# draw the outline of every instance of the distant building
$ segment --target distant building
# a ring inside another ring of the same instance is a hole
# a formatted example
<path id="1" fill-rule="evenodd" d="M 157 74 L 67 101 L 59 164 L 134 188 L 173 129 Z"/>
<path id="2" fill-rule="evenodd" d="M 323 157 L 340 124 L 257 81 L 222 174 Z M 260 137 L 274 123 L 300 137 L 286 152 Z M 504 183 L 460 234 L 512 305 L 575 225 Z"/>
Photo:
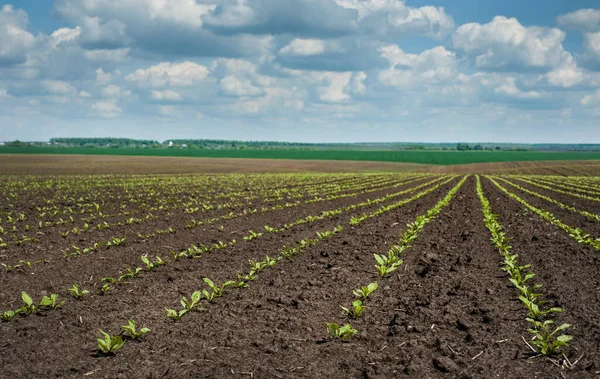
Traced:
<path id="1" fill-rule="evenodd" d="M 187 144 L 183 144 L 182 143 L 181 148 L 187 148 Z"/>
<path id="2" fill-rule="evenodd" d="M 171 147 L 173 146 L 173 142 L 171 141 L 169 141 L 168 146 Z"/>

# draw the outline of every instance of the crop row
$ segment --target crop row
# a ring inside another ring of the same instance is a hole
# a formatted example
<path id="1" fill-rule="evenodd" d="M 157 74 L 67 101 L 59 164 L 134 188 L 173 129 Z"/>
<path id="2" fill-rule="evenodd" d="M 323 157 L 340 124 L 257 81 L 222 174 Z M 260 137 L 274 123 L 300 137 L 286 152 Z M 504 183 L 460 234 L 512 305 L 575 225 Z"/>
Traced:
<path id="1" fill-rule="evenodd" d="M 570 324 L 564 323 L 557 327 L 553 327 L 554 321 L 552 317 L 555 313 L 562 312 L 563 308 L 555 307 L 545 307 L 546 301 L 542 299 L 542 295 L 537 292 L 543 285 L 539 284 L 532 284 L 535 274 L 531 269 L 531 265 L 519 265 L 518 254 L 511 252 L 511 248 L 508 244 L 508 240 L 501 224 L 498 220 L 498 216 L 493 213 L 489 202 L 485 196 L 479 176 L 476 176 L 477 184 L 477 193 L 481 203 L 485 224 L 491 234 L 491 240 L 494 246 L 498 249 L 504 260 L 502 269 L 510 276 L 509 280 L 518 292 L 518 298 L 527 310 L 526 321 L 531 324 L 530 332 L 535 336 L 530 342 L 544 355 L 555 355 L 572 340 L 572 336 L 560 333 L 565 329 L 570 328 Z"/>
<path id="2" fill-rule="evenodd" d="M 405 251 L 410 247 L 410 243 L 415 240 L 426 225 L 439 214 L 444 207 L 448 205 L 465 182 L 469 176 L 465 176 L 439 201 L 431 208 L 427 210 L 424 214 L 417 216 L 413 222 L 407 225 L 407 229 L 401 234 L 398 242 L 390 247 L 386 254 L 374 254 L 378 276 L 384 278 L 397 269 L 404 262 L 401 258 Z M 365 307 L 364 303 L 370 294 L 374 292 L 379 286 L 378 282 L 374 282 L 352 291 L 356 298 L 351 304 L 349 308 L 345 307 L 341 307 L 345 314 L 349 318 L 359 318 L 365 311 Z M 348 323 L 341 325 L 333 322 L 326 325 L 329 332 L 332 336 L 343 341 L 348 339 L 359 332 Z"/>
<path id="3" fill-rule="evenodd" d="M 584 232 L 582 229 L 570 226 L 561 221 L 551 213 L 533 206 L 523 199 L 500 185 L 493 177 L 487 177 L 498 189 L 514 200 L 521 204 L 526 208 L 544 219 L 554 225 L 565 231 L 574 239 L 578 242 L 592 247 L 595 249 L 600 251 L 600 238 L 594 238 Z"/>

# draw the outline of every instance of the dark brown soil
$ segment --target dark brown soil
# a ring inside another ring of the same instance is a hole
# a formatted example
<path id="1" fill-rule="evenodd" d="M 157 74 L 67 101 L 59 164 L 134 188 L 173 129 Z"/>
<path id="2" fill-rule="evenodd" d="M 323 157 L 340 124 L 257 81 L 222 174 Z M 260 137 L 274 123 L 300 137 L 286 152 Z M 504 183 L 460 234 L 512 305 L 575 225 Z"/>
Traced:
<path id="1" fill-rule="evenodd" d="M 353 227 L 349 225 L 350 218 L 411 196 L 405 195 L 388 201 L 299 226 L 248 242 L 241 239 L 250 230 L 261 231 L 264 224 L 275 226 L 327 210 L 381 196 L 423 183 L 423 180 L 351 198 L 316 203 L 269 213 L 257 213 L 195 229 L 185 229 L 177 218 L 152 228 L 176 225 L 178 232 L 68 260 L 58 259 L 30 270 L 0 274 L 0 310 L 18 307 L 20 290 L 27 289 L 36 300 L 52 291 L 66 297 L 65 287 L 75 282 L 94 291 L 80 302 L 69 298 L 62 310 L 44 311 L 0 324 L 0 378 L 201 378 L 385 378 L 392 377 L 445 378 L 593 378 L 600 370 L 600 297 L 600 253 L 573 241 L 568 235 L 535 216 L 521 214 L 522 207 L 498 191 L 486 178 L 481 180 L 494 212 L 498 213 L 521 264 L 531 263 L 546 299 L 566 310 L 557 320 L 574 324 L 569 331 L 575 338 L 567 357 L 572 363 L 581 357 L 571 370 L 560 368 L 544 357 L 532 358 L 524 339 L 530 339 L 524 308 L 500 267 L 501 256 L 489 243 L 490 234 L 483 223 L 481 207 L 475 192 L 475 177 L 470 177 L 447 207 L 427 225 L 404 255 L 404 264 L 388 278 L 380 279 L 375 274 L 373 253 L 384 253 L 413 219 L 428 210 L 457 183 L 457 179 L 424 197 Z M 219 284 L 249 270 L 248 260 L 277 256 L 283 246 L 314 236 L 317 231 L 332 230 L 338 224 L 345 228 L 337 235 L 304 250 L 302 254 L 263 271 L 246 289 L 229 288 L 224 296 L 205 306 L 206 311 L 189 313 L 176 323 L 167 318 L 164 308 L 179 308 L 179 299 L 205 287 L 201 279 L 207 276 Z M 236 238 L 237 245 L 203 255 L 200 259 L 182 259 L 116 287 L 104 297 L 96 292 L 101 276 L 116 275 L 121 267 L 140 265 L 140 254 L 167 256 L 170 249 L 183 249 L 193 243 L 225 241 Z M 130 341 L 114 356 L 99 356 L 95 343 L 101 329 L 117 335 L 130 318 L 153 330 L 138 342 Z M 377 280 L 380 287 L 367 301 L 366 315 L 358 320 L 347 320 L 339 307 L 348 307 L 353 299 L 352 290 Z M 327 336 L 327 322 L 351 323 L 360 333 L 344 344 Z"/>

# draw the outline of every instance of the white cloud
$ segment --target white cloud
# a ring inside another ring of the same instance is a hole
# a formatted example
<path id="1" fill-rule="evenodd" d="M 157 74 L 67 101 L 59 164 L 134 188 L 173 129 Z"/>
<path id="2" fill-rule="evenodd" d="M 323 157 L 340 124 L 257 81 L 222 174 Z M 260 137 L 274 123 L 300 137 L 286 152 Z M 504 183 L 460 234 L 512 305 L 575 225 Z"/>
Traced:
<path id="1" fill-rule="evenodd" d="M 317 87 L 317 92 L 321 101 L 337 103 L 349 100 L 352 97 L 345 91 L 352 77 L 352 72 L 315 72 L 311 75 L 318 80 L 319 80 L 321 85 Z"/>
<path id="2" fill-rule="evenodd" d="M 162 105 L 158 106 L 159 113 L 163 116 L 165 116 L 170 117 L 179 115 L 179 113 L 175 107 L 167 105 Z"/>
<path id="3" fill-rule="evenodd" d="M 79 21 L 83 32 L 81 36 L 82 42 L 87 45 L 98 46 L 110 46 L 117 47 L 130 41 L 126 34 L 126 26 L 123 22 L 116 20 L 111 20 L 107 22 L 103 22 L 99 17 L 93 17 L 83 16 Z"/>
<path id="4" fill-rule="evenodd" d="M 538 98 L 541 96 L 539 92 L 533 91 L 527 91 L 525 92 L 518 89 L 515 83 L 515 79 L 511 77 L 505 77 L 504 83 L 494 89 L 494 93 L 511 97 L 526 99 Z"/>
<path id="5" fill-rule="evenodd" d="M 5 64 L 11 65 L 25 62 L 27 52 L 35 44 L 35 37 L 30 33 L 26 31 L 28 20 L 27 14 L 22 10 L 14 10 L 13 5 L 4 5 L 0 13 L 0 65 Z"/>
<path id="6" fill-rule="evenodd" d="M 101 85 L 109 83 L 112 79 L 112 75 L 109 73 L 104 72 L 102 68 L 98 68 L 96 71 L 96 82 Z"/>
<path id="7" fill-rule="evenodd" d="M 367 74 L 364 72 L 359 72 L 354 74 L 351 84 L 352 84 L 352 92 L 357 94 L 364 95 L 366 92 L 366 87 L 363 81 L 367 78 Z"/>
<path id="8" fill-rule="evenodd" d="M 554 68 L 559 66 L 571 55 L 563 49 L 562 42 L 565 37 L 565 33 L 557 28 L 529 27 L 522 26 L 517 19 L 500 16 L 495 16 L 492 21 L 486 24 L 470 23 L 461 25 L 452 36 L 453 47 L 463 52 L 468 56 L 474 59 L 475 67 L 494 70 L 533 68 L 533 69 Z"/>
<path id="9" fill-rule="evenodd" d="M 50 45 L 55 48 L 59 45 L 63 43 L 67 43 L 72 42 L 78 40 L 81 33 L 81 29 L 78 25 L 75 29 L 66 28 L 62 28 L 58 29 L 51 34 L 49 40 Z"/>
<path id="10" fill-rule="evenodd" d="M 252 83 L 249 79 L 245 78 L 241 78 L 233 76 L 224 76 L 219 82 L 221 89 L 224 94 L 232 96 L 256 96 L 261 94 L 264 92 L 261 88 L 254 85 Z"/>
<path id="11" fill-rule="evenodd" d="M 156 90 L 152 90 L 151 93 L 151 98 L 155 100 L 162 101 L 178 101 L 182 100 L 182 96 L 177 92 L 172 90 L 166 90 L 162 91 Z"/>
<path id="12" fill-rule="evenodd" d="M 170 86 L 179 87 L 192 86 L 197 82 L 206 79 L 210 71 L 206 67 L 190 61 L 179 63 L 162 62 L 146 69 L 138 69 L 133 73 L 126 76 L 126 79 L 142 86 L 147 85 L 154 87 L 159 87 Z"/>
<path id="13" fill-rule="evenodd" d="M 258 97 L 244 97 L 234 104 L 224 107 L 225 111 L 240 115 L 258 115 L 270 111 L 272 115 L 289 115 L 289 111 L 300 111 L 304 108 L 304 103 L 303 99 L 304 95 L 297 87 L 286 88 L 274 87 L 264 89 L 264 96 Z"/>
<path id="14" fill-rule="evenodd" d="M 130 48 L 121 48 L 117 49 L 105 49 L 87 50 L 83 53 L 87 60 L 98 63 L 118 63 L 126 61 L 130 58 L 128 57 Z"/>
<path id="15" fill-rule="evenodd" d="M 390 68 L 380 71 L 378 75 L 378 80 L 382 85 L 404 88 L 419 87 L 423 85 L 444 83 L 454 80 L 457 76 L 457 64 L 455 54 L 447 50 L 441 46 L 426 50 L 419 54 L 407 54 L 396 45 L 387 45 L 380 49 L 381 54 L 390 64 Z"/>
<path id="16" fill-rule="evenodd" d="M 323 40 L 315 39 L 294 39 L 287 45 L 281 49 L 280 49 L 279 53 L 283 55 L 300 56 L 305 56 L 318 55 L 324 53 L 327 46 Z"/>
<path id="17" fill-rule="evenodd" d="M 96 114 L 101 115 L 99 116 L 110 118 L 119 116 L 123 110 L 119 107 L 118 107 L 115 100 L 108 100 L 106 101 L 100 101 L 96 102 L 91 105 L 92 110 L 96 111 Z"/>
<path id="18" fill-rule="evenodd" d="M 558 24 L 563 27 L 569 29 L 590 32 L 600 31 L 600 9 L 593 9 L 582 9 L 561 15 L 557 18 Z"/>
<path id="19" fill-rule="evenodd" d="M 94 15 L 102 19 L 108 19 L 117 15 L 124 18 L 131 19 L 138 19 L 138 22 L 151 21 L 158 23 L 164 23 L 176 25 L 181 24 L 196 28 L 202 27 L 202 17 L 217 6 L 213 4 L 200 4 L 195 0 L 122 0 L 118 1 L 98 0 L 58 0 L 56 6 L 57 11 L 65 17 L 74 18 L 80 18 L 91 15 Z"/>
<path id="20" fill-rule="evenodd" d="M 583 81 L 584 77 L 583 71 L 577 66 L 574 60 L 570 56 L 570 59 L 557 69 L 550 71 L 547 75 L 548 82 L 553 85 L 562 87 L 566 88 L 571 87 L 580 83 Z"/>
<path id="21" fill-rule="evenodd" d="M 80 91 L 78 95 L 80 96 L 78 97 L 85 98 L 91 98 L 92 96 L 91 94 L 87 92 L 82 90 L 83 91 Z"/>
<path id="22" fill-rule="evenodd" d="M 596 68 L 600 67 L 600 31 L 595 33 L 584 33 L 583 52 L 583 59 L 588 62 L 592 63 L 592 65 Z"/>
<path id="23" fill-rule="evenodd" d="M 338 4 L 344 7 L 357 10 L 359 14 L 359 20 L 363 28 L 376 30 L 378 33 L 383 34 L 396 31 L 401 33 L 423 35 L 434 38 L 440 39 L 452 32 L 455 26 L 453 19 L 445 11 L 443 7 L 424 6 L 419 8 L 407 6 L 404 1 L 394 0 L 335 0 Z"/>
<path id="24" fill-rule="evenodd" d="M 53 94 L 62 95 L 66 95 L 75 93 L 76 91 L 74 87 L 68 83 L 64 81 L 54 80 L 43 80 L 41 83 L 42 87 L 48 92 Z"/>
<path id="25" fill-rule="evenodd" d="M 223 76 L 219 81 L 219 85 L 222 93 L 228 96 L 256 96 L 264 94 L 264 88 L 274 85 L 275 81 L 273 78 L 263 75 L 258 72 L 258 66 L 251 62 L 239 59 L 225 59 L 221 58 L 214 61 L 211 70 L 214 76 Z"/>
<path id="26" fill-rule="evenodd" d="M 580 101 L 580 102 L 583 106 L 600 105 L 600 90 L 597 90 L 597 91 L 591 94 L 585 95 Z"/>
<path id="27" fill-rule="evenodd" d="M 102 89 L 101 93 L 103 98 L 114 98 L 116 99 L 122 97 L 127 97 L 131 95 L 131 91 L 127 90 L 123 90 L 118 86 L 112 84 Z"/>

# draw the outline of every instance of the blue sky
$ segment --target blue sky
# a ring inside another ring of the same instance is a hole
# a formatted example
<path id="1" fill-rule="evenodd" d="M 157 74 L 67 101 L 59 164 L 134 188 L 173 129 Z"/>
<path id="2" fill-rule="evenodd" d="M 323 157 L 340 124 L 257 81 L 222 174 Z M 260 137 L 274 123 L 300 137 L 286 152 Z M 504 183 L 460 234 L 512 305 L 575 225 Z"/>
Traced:
<path id="1" fill-rule="evenodd" d="M 164 139 L 175 138 L 204 138 L 322 142 L 389 141 L 541 142 L 600 143 L 600 8 L 595 0 L 566 1 L 386 0 L 16 0 L 0 2 L 0 140 L 43 140 L 60 136 L 103 136 Z"/>

